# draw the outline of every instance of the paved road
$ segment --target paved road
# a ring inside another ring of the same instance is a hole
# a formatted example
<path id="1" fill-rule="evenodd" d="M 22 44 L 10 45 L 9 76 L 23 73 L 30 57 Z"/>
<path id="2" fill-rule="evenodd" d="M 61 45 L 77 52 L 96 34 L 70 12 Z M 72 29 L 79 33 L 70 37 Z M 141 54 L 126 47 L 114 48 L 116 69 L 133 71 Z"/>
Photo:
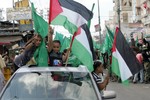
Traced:
<path id="1" fill-rule="evenodd" d="M 113 90 L 117 93 L 117 97 L 114 99 L 110 99 L 113 100 L 150 100 L 150 84 L 134 84 L 130 83 L 129 86 L 126 86 L 120 83 L 115 82 L 111 82 L 111 84 L 110 82 L 107 88 L 107 90 Z"/>

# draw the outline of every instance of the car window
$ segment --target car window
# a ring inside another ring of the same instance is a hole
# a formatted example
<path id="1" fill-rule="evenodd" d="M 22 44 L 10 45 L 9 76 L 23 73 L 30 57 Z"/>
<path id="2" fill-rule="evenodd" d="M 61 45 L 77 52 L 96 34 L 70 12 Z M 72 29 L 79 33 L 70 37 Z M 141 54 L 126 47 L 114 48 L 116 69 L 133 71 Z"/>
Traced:
<path id="1" fill-rule="evenodd" d="M 6 89 L 2 95 L 1 100 L 61 100 L 98 100 L 97 96 L 93 87 L 93 85 L 90 77 L 88 73 L 70 72 L 72 73 L 66 72 L 33 72 L 31 73 L 17 73 L 13 78 L 6 88 Z"/>

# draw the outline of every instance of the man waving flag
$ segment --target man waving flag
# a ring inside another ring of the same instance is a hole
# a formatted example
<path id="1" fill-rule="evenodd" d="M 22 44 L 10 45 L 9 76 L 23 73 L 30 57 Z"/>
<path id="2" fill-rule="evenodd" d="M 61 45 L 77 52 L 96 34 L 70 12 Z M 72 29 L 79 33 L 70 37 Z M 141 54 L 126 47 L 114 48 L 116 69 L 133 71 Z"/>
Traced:
<path id="1" fill-rule="evenodd" d="M 84 6 L 79 3 L 76 2 L 72 0 L 50 0 L 50 8 L 49 19 L 49 23 L 51 23 L 53 25 L 60 25 L 65 27 L 63 28 L 65 28 L 72 34 L 74 34 L 80 26 L 86 23 L 93 17 L 93 13 Z"/>
<path id="2" fill-rule="evenodd" d="M 35 4 L 31 3 L 32 12 L 32 16 L 34 23 L 35 32 L 41 35 L 43 39 L 43 40 L 40 46 L 36 51 L 34 54 L 34 57 L 38 66 L 48 66 L 48 55 L 45 42 L 44 39 L 47 35 L 48 31 L 48 24 L 42 17 L 38 15 L 35 8 L 34 9 L 34 5 Z"/>

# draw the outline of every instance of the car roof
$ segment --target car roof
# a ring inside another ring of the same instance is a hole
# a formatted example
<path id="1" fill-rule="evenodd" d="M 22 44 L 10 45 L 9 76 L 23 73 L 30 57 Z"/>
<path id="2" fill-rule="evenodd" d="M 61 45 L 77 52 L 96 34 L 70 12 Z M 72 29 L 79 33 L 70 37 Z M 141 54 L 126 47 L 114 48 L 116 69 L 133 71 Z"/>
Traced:
<path id="1" fill-rule="evenodd" d="M 35 67 L 37 66 L 31 67 L 27 66 L 23 66 L 16 71 L 15 73 L 31 72 L 36 72 L 34 71 L 40 72 L 44 72 L 42 71 L 47 72 L 53 71 L 64 72 L 88 72 L 89 74 L 89 71 L 86 66 L 81 65 L 78 67 L 66 67 L 62 66 L 56 67 L 57 66 L 47 67 Z"/>

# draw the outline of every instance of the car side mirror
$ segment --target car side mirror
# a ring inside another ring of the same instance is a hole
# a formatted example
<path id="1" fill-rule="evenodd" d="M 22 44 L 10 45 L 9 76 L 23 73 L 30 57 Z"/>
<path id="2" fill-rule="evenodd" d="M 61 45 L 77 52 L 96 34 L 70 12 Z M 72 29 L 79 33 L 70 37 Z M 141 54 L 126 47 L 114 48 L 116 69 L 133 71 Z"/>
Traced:
<path id="1" fill-rule="evenodd" d="M 105 99 L 111 99 L 116 98 L 116 92 L 114 91 L 108 90 L 104 90 L 103 93 L 102 98 Z"/>

